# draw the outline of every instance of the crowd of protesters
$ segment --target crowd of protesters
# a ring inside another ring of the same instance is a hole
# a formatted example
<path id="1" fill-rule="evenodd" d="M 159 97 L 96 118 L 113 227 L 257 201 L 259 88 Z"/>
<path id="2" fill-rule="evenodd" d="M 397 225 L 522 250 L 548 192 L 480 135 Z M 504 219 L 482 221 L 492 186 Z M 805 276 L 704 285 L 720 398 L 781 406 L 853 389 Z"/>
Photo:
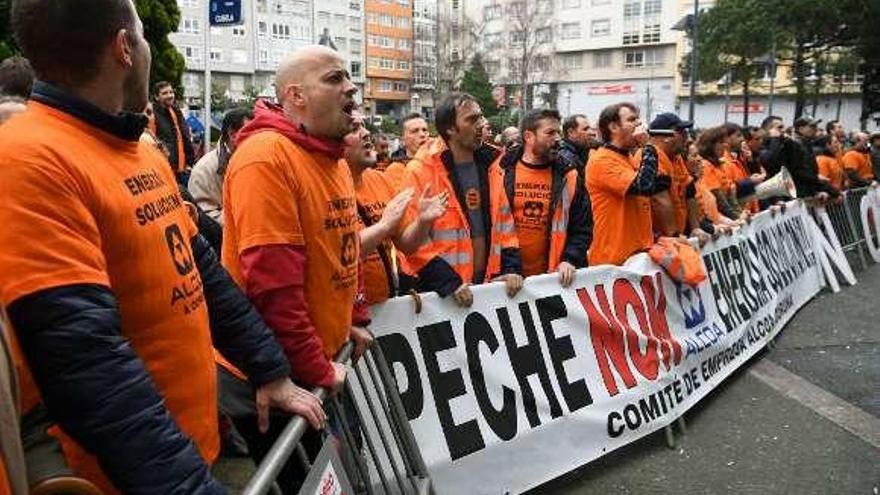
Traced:
<path id="1" fill-rule="evenodd" d="M 171 83 L 156 83 L 149 99 L 150 50 L 132 0 L 67 1 L 19 0 L 12 5 L 12 27 L 23 54 L 0 64 L 0 274 L 3 331 L 0 376 L 0 494 L 23 494 L 49 480 L 66 479 L 82 493 L 225 493 L 209 469 L 220 453 L 221 439 L 240 434 L 255 462 L 264 457 L 286 423 L 279 411 L 304 416 L 314 430 L 302 440 L 311 454 L 316 452 L 327 417 L 318 398 L 306 390 L 322 387 L 338 394 L 346 381 L 346 368 L 332 360 L 346 342 L 354 342 L 356 360 L 372 342 L 369 306 L 400 295 L 434 292 L 466 308 L 474 303 L 473 285 L 499 281 L 512 298 L 530 276 L 555 273 L 562 287 L 572 284 L 580 267 L 619 264 L 664 240 L 709 239 L 732 232 L 756 214 L 789 199 L 785 187 L 768 194 L 761 185 L 783 173 L 791 176 L 797 197 L 836 202 L 846 188 L 872 185 L 880 163 L 880 135 L 847 134 L 841 124 L 800 117 L 789 128 L 781 117 L 769 116 L 756 128 L 727 123 L 700 130 L 671 112 L 644 119 L 630 102 L 608 106 L 595 119 L 544 109 L 525 111 L 519 125 L 493 133 L 476 98 L 462 92 L 442 96 L 435 110 L 432 136 L 428 120 L 417 113 L 402 119 L 402 145 L 393 151 L 389 135 L 371 134 L 357 110 L 355 90 L 339 54 L 321 45 L 302 48 L 280 63 L 275 79 L 276 98 L 226 112 L 216 148 L 199 159 Z M 295 493 L 305 474 L 292 462 L 279 476 L 286 493 Z"/>

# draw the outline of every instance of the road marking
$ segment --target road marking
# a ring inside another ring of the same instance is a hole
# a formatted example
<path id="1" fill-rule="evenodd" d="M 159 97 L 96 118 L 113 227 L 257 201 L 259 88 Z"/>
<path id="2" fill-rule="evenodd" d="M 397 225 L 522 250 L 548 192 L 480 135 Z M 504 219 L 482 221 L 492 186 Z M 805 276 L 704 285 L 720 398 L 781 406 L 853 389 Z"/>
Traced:
<path id="1" fill-rule="evenodd" d="M 767 359 L 762 359 L 751 366 L 749 373 L 760 381 L 789 398 L 797 402 L 829 420 L 880 450 L 880 419 L 821 388 Z"/>

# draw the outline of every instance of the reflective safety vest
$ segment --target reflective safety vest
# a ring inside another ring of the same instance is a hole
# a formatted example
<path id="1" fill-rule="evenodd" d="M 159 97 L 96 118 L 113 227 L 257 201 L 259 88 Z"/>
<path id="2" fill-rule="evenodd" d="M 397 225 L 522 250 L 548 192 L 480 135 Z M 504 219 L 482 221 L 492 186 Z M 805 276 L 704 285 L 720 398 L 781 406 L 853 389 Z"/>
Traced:
<path id="1" fill-rule="evenodd" d="M 408 165 L 407 177 L 403 187 L 414 187 L 416 199 L 430 186 L 430 197 L 445 192 L 449 197 L 447 210 L 434 224 L 429 234 L 429 240 L 415 252 L 406 257 L 413 276 L 435 258 L 443 259 L 467 284 L 473 282 L 474 272 L 473 249 L 469 222 L 463 201 L 463 192 L 457 191 L 451 177 L 453 164 L 451 153 L 438 138 L 431 146 L 430 152 L 415 158 Z M 501 273 L 501 254 L 503 249 L 518 247 L 512 211 L 502 187 L 493 186 L 502 180 L 500 168 L 490 166 L 488 172 L 488 213 L 483 216 L 489 220 L 486 226 L 489 245 L 486 267 L 486 281 Z M 484 211 L 486 207 L 486 198 L 482 198 Z M 477 167 L 485 166 L 477 162 Z"/>
<path id="2" fill-rule="evenodd" d="M 650 249 L 648 253 L 652 260 L 664 269 L 669 276 L 678 283 L 685 283 L 695 287 L 707 278 L 699 252 L 690 244 L 671 238 L 660 238 Z"/>
<path id="3" fill-rule="evenodd" d="M 562 173 L 558 168 L 554 168 L 552 179 L 550 211 L 551 220 L 548 233 L 550 240 L 548 252 L 547 267 L 548 273 L 555 272 L 562 260 L 568 238 L 569 219 L 572 203 L 577 191 L 577 186 L 584 187 L 583 182 L 579 180 L 577 168 L 569 168 Z M 503 168 L 501 164 L 502 156 L 494 163 L 490 172 L 490 178 L 499 181 L 495 184 L 490 184 L 490 188 L 501 189 L 505 190 L 507 203 L 512 206 L 514 202 L 515 188 L 515 172 L 517 163 L 512 164 L 507 168 Z M 581 261 L 586 264 L 586 259 Z"/>

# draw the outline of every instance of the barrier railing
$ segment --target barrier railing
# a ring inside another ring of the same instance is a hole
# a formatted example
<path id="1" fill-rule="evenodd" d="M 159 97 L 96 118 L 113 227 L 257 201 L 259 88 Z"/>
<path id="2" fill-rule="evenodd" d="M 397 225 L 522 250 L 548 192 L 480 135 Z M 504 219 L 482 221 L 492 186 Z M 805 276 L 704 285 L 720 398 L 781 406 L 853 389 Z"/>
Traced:
<path id="1" fill-rule="evenodd" d="M 867 194 L 869 187 L 864 187 L 847 190 L 843 192 L 843 202 L 829 202 L 821 206 L 807 199 L 807 204 L 819 227 L 826 233 L 826 224 L 820 217 L 822 211 L 826 212 L 831 226 L 839 241 L 840 247 L 845 254 L 854 254 L 861 270 L 864 270 L 868 265 L 869 254 L 867 250 L 865 235 L 860 218 L 860 207 L 862 198 Z"/>
<path id="2" fill-rule="evenodd" d="M 368 495 L 413 494 L 420 495 L 432 493 L 431 481 L 412 432 L 392 374 L 379 345 L 372 345 L 356 363 L 351 361 L 352 345 L 347 344 L 336 359 L 352 370 L 341 394 L 330 397 L 325 389 L 318 388 L 313 391 L 324 403 L 330 422 L 329 430 L 335 430 L 325 436 L 322 449 L 338 445 L 344 473 L 351 482 L 354 493 L 364 493 Z M 293 417 L 260 464 L 243 491 L 243 495 L 261 495 L 267 493 L 283 493 L 276 481 L 283 468 L 296 453 L 294 462 L 298 462 L 308 471 L 313 470 L 310 459 L 300 442 L 309 427 L 307 421 L 300 417 Z"/>

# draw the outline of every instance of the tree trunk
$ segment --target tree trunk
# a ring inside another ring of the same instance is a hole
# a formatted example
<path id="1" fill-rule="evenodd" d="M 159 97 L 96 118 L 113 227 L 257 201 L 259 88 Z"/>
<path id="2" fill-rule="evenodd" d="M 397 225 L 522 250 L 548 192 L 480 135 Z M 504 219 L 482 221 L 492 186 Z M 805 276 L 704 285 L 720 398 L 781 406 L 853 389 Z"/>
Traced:
<path id="1" fill-rule="evenodd" d="M 743 86 L 743 103 L 744 107 L 743 116 L 743 127 L 748 127 L 749 123 L 750 106 L 750 74 L 746 73 L 742 80 Z"/>

